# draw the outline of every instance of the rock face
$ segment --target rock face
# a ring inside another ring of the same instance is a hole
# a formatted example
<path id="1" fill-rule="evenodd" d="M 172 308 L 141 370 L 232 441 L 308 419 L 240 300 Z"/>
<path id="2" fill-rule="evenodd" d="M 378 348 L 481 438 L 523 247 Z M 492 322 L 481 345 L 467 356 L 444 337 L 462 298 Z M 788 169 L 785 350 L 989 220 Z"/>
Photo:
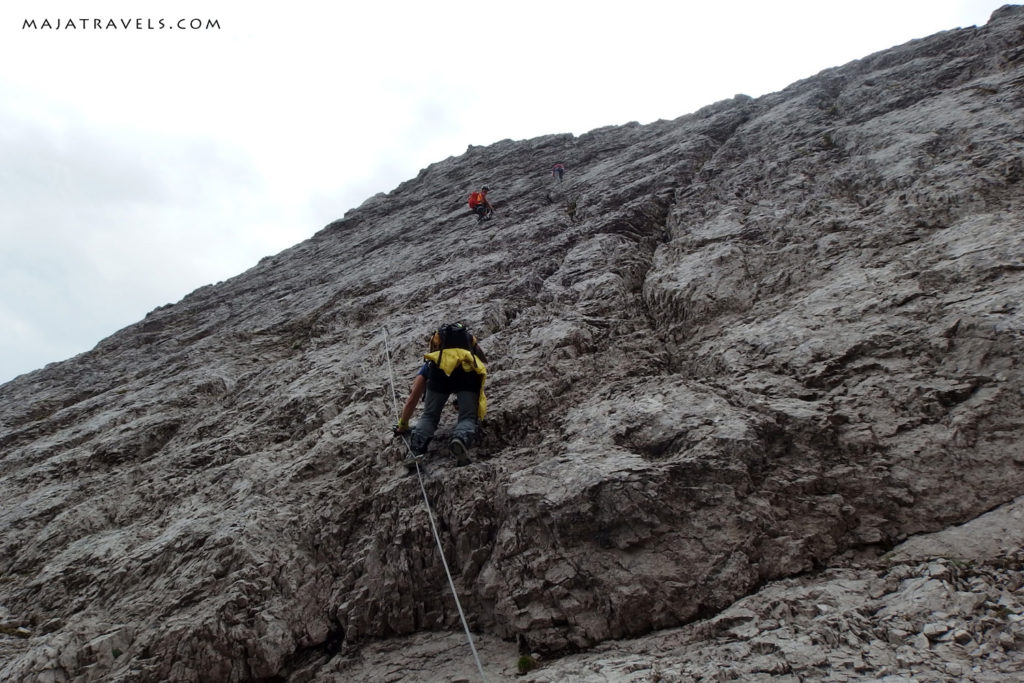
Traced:
<path id="1" fill-rule="evenodd" d="M 490 411 L 469 467 L 454 468 L 446 454 L 447 416 L 428 456 L 423 486 L 488 680 L 513 680 L 521 663 L 535 681 L 744 680 L 1009 680 L 1024 675 L 1024 606 L 1020 501 L 1024 488 L 1024 260 L 1024 9 L 1007 5 L 984 27 L 944 32 L 827 71 L 760 99 L 738 96 L 679 119 L 478 147 L 429 167 L 388 194 L 375 196 L 307 241 L 226 282 L 203 288 L 101 342 L 94 350 L 0 386 L 0 679 L 13 681 L 470 680 L 477 676 L 416 477 L 405 476 L 390 428 L 434 326 L 453 318 L 468 322 L 488 354 Z M 497 216 L 479 226 L 465 207 L 465 195 L 489 183 Z M 569 169 L 561 185 L 547 174 L 557 160 Z M 392 391 L 385 337 L 397 377 Z"/>

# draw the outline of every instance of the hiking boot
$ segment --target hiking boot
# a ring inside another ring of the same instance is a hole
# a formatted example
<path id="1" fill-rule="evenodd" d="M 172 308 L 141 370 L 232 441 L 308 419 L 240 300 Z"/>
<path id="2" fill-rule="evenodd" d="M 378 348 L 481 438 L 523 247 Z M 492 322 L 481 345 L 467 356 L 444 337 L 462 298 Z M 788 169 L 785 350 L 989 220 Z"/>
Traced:
<path id="1" fill-rule="evenodd" d="M 463 466 L 469 464 L 470 460 L 466 444 L 461 439 L 453 438 L 450 442 L 450 452 L 455 457 L 457 466 Z"/>

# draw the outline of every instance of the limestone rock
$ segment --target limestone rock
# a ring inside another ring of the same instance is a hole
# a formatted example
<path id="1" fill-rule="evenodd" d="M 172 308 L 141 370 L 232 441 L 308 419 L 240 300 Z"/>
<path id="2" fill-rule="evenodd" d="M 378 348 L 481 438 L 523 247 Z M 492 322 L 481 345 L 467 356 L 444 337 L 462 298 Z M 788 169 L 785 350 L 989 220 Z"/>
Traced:
<path id="1" fill-rule="evenodd" d="M 469 467 L 453 468 L 444 455 L 448 420 L 427 457 L 424 483 L 444 553 L 489 680 L 592 681 L 903 679 L 992 681 L 1021 678 L 1024 610 L 1019 496 L 1024 495 L 1024 336 L 1024 182 L 1024 10 L 1007 5 L 984 27 L 948 31 L 835 67 L 760 99 L 738 96 L 677 119 L 469 148 L 355 209 L 310 239 L 219 285 L 204 287 L 106 339 L 91 351 L 0 386 L 0 679 L 13 681 L 470 680 L 477 676 L 416 477 L 405 477 L 389 430 L 432 328 L 452 318 L 468 322 L 488 354 L 490 412 Z M 465 208 L 465 195 L 484 182 L 491 187 L 497 215 L 479 226 Z M 570 169 L 560 186 L 547 173 L 554 159 Z M 385 328 L 396 373 L 394 391 L 384 346 Z M 519 677 L 520 654 L 539 665 Z"/>

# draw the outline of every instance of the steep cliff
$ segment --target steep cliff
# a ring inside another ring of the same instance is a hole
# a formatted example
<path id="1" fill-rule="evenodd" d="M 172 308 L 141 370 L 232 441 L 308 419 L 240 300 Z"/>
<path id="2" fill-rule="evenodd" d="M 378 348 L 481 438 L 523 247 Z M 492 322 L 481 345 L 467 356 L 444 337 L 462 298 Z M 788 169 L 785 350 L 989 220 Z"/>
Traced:
<path id="1" fill-rule="evenodd" d="M 917 670 L 981 681 L 1024 670 L 1020 544 L 1009 531 L 980 550 L 962 542 L 888 553 L 905 539 L 966 523 L 1024 494 L 1024 313 L 1019 309 L 1024 291 L 1024 9 L 1007 5 L 984 27 L 943 32 L 827 71 L 760 99 L 738 96 L 678 119 L 490 145 L 432 165 L 388 194 L 377 195 L 306 241 L 225 282 L 203 288 L 101 342 L 94 350 L 0 386 L 0 623 L 0 678 L 7 680 L 447 680 L 475 674 L 416 477 L 406 476 L 390 433 L 395 407 L 384 344 L 386 328 L 402 399 L 434 327 L 452 318 L 468 322 L 488 354 L 490 411 L 469 467 L 453 468 L 440 437 L 428 455 L 425 484 L 458 593 L 490 678 L 512 678 L 519 652 L 540 658 L 535 680 L 670 680 L 670 676 L 878 676 Z M 497 210 L 494 220 L 478 225 L 464 205 L 468 191 L 486 182 Z M 547 172 L 558 160 L 569 169 L 560 185 Z M 942 591 L 974 596 L 955 609 Z M 998 513 L 1017 528 L 1016 507 Z"/>

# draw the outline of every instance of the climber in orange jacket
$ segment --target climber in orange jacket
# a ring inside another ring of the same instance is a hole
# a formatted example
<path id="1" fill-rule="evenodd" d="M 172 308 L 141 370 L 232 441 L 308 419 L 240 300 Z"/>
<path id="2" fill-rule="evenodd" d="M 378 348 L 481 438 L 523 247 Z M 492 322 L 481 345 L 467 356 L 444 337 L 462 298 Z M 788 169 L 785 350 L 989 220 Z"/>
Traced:
<path id="1" fill-rule="evenodd" d="M 494 212 L 493 207 L 487 199 L 487 194 L 489 190 L 488 186 L 483 186 L 480 191 L 476 191 L 471 194 L 468 202 L 471 209 L 477 214 L 479 223 L 490 218 Z"/>

